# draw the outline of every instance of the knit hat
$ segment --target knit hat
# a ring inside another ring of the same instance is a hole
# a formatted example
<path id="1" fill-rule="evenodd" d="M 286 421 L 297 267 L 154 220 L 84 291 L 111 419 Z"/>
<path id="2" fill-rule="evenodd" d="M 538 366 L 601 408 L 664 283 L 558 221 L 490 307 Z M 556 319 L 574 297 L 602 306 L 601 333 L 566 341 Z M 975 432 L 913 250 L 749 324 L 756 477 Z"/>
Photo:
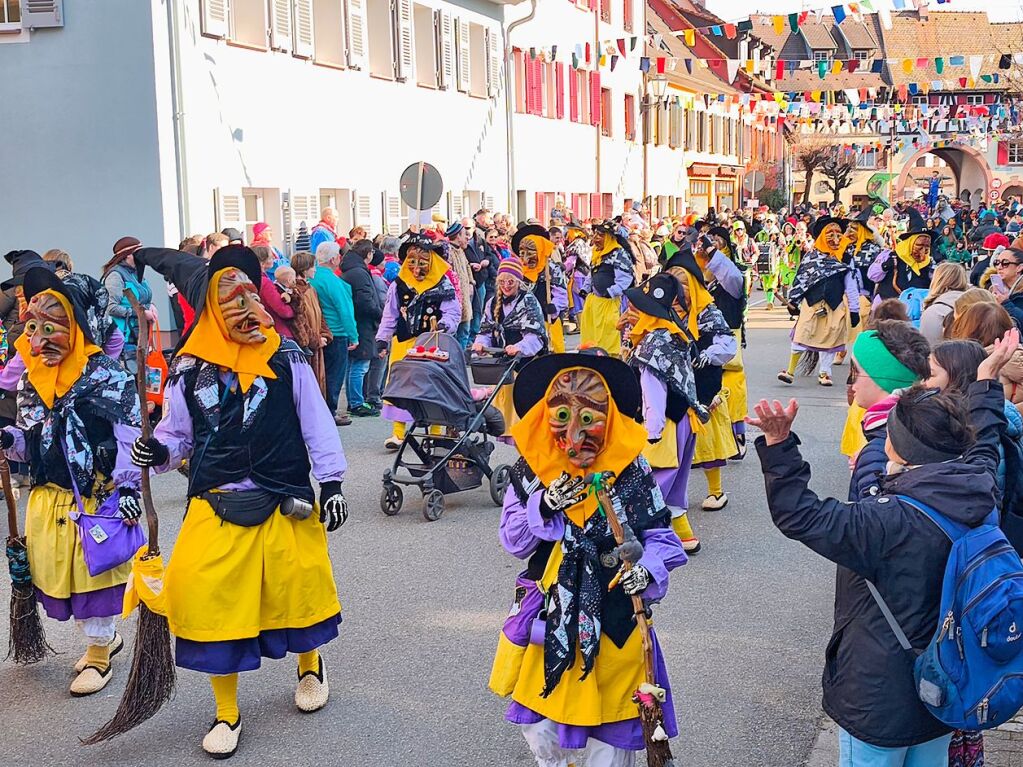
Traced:
<path id="1" fill-rule="evenodd" d="M 983 249 L 992 251 L 999 246 L 1009 247 L 1010 243 L 1009 238 L 1003 233 L 998 232 L 996 233 L 992 233 L 986 236 L 982 244 Z"/>
<path id="2" fill-rule="evenodd" d="M 505 274 L 510 275 L 521 281 L 523 278 L 523 266 L 521 260 L 514 256 L 501 260 L 497 274 L 498 277 Z"/>
<path id="3" fill-rule="evenodd" d="M 256 238 L 260 237 L 261 234 L 270 228 L 268 223 L 263 222 L 257 222 L 253 227 L 253 236 Z"/>
<path id="4" fill-rule="evenodd" d="M 464 228 L 460 221 L 454 221 L 445 231 L 445 237 L 450 239 L 458 235 Z"/>
<path id="5" fill-rule="evenodd" d="M 911 386 L 919 380 L 918 376 L 895 357 L 878 336 L 875 330 L 860 332 L 853 345 L 852 355 L 858 367 L 880 388 L 889 393 Z"/>

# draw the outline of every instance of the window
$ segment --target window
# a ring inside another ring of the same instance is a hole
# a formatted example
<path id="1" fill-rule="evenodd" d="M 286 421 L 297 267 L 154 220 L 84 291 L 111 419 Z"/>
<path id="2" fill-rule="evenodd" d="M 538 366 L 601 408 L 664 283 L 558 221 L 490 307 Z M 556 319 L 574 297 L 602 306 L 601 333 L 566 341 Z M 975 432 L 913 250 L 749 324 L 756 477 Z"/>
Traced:
<path id="1" fill-rule="evenodd" d="M 345 67 L 345 16 L 343 0 L 313 0 L 314 48 L 313 58 L 316 63 L 336 67 Z"/>
<path id="2" fill-rule="evenodd" d="M 393 39 L 392 15 L 390 4 L 386 2 L 368 2 L 366 11 L 368 35 L 369 69 L 371 76 L 394 80 L 395 74 Z"/>
<path id="3" fill-rule="evenodd" d="M 603 87 L 600 91 L 600 102 L 601 106 L 600 115 L 601 132 L 603 136 L 612 137 L 612 118 L 611 95 L 611 90 Z"/>
<path id="4" fill-rule="evenodd" d="M 238 44 L 267 50 L 267 32 L 268 28 L 267 11 L 267 4 L 265 0 L 234 0 L 230 5 L 231 33 L 230 39 Z"/>
<path id="5" fill-rule="evenodd" d="M 1008 158 L 1008 164 L 1017 165 L 1023 164 L 1023 141 L 1013 141 L 1011 142 L 1007 142 Z"/>
<path id="6" fill-rule="evenodd" d="M 433 9 L 415 3 L 413 16 L 414 20 L 415 59 L 416 81 L 419 86 L 429 88 L 435 88 L 439 86 L 438 69 L 439 40 L 436 33 Z"/>
<path id="7" fill-rule="evenodd" d="M 522 50 L 515 48 L 512 53 L 512 63 L 515 86 L 514 100 L 516 113 L 525 113 L 529 110 L 527 108 L 528 88 L 527 83 L 528 67 Z"/>
<path id="8" fill-rule="evenodd" d="M 600 19 L 606 23 L 610 23 L 611 19 L 611 0 L 600 0 Z"/>
<path id="9" fill-rule="evenodd" d="M 635 108 L 635 96 L 627 93 L 624 97 L 624 122 L 625 136 L 626 140 L 632 141 L 636 141 Z"/>
<path id="10" fill-rule="evenodd" d="M 469 23 L 469 57 L 471 62 L 469 76 L 469 91 L 470 95 L 483 98 L 487 96 L 488 63 L 486 31 L 481 24 Z"/>
<path id="11" fill-rule="evenodd" d="M 982 94 L 971 94 L 967 96 L 967 103 L 971 105 L 983 105 L 985 102 L 985 96 Z"/>
<path id="12" fill-rule="evenodd" d="M 549 62 L 544 62 L 541 66 L 541 71 L 543 80 L 542 89 L 542 115 L 548 118 L 554 118 L 556 113 L 555 79 L 553 69 L 553 63 Z"/>
<path id="13" fill-rule="evenodd" d="M 8 26 L 12 29 L 21 30 L 20 0 L 0 0 L 0 31 L 6 31 Z"/>
<path id="14" fill-rule="evenodd" d="M 867 61 L 870 56 L 870 50 L 856 50 L 853 55 L 856 60 L 863 61 Z"/>
<path id="15" fill-rule="evenodd" d="M 813 58 L 814 62 L 818 62 L 823 61 L 830 63 L 830 53 L 827 51 L 823 51 L 815 50 L 813 53 Z"/>
<path id="16" fill-rule="evenodd" d="M 626 32 L 633 32 L 633 4 L 634 0 L 623 0 L 623 25 Z"/>
<path id="17" fill-rule="evenodd" d="M 877 165 L 877 151 L 874 147 L 860 152 L 856 156 L 856 167 L 859 169 L 876 169 Z"/>

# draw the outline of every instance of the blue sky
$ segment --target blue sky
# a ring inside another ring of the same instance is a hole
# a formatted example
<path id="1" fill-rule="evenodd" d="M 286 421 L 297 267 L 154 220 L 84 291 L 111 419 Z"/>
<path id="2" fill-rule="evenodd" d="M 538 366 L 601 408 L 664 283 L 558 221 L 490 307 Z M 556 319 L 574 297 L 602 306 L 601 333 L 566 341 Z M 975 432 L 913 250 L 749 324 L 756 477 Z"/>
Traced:
<path id="1" fill-rule="evenodd" d="M 964 11 L 987 10 L 992 21 L 1014 21 L 1023 19 L 1023 3 L 1019 0 L 953 0 L 940 6 L 933 0 L 929 5 L 932 10 L 944 9 Z M 815 10 L 819 8 L 827 8 L 837 3 L 826 0 L 760 0 L 756 4 L 757 13 L 789 13 L 803 9 Z M 750 0 L 706 0 L 707 7 L 723 18 L 730 21 L 748 16 L 750 12 Z M 891 8 L 891 0 L 880 0 L 888 3 Z M 912 8 L 912 3 L 907 1 L 906 5 Z"/>

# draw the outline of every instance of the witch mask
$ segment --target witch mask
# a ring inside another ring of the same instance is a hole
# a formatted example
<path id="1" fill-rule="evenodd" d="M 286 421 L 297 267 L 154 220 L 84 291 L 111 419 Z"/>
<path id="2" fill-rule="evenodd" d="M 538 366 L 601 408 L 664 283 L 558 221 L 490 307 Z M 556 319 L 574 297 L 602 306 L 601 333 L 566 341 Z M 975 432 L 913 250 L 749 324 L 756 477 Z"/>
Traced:
<path id="1" fill-rule="evenodd" d="M 609 392 L 601 377 L 590 369 L 576 369 L 561 372 L 551 384 L 546 401 L 550 429 L 558 449 L 564 451 L 572 465 L 584 470 L 590 467 L 604 448 L 609 408 Z"/>
<path id="2" fill-rule="evenodd" d="M 24 333 L 29 338 L 31 355 L 41 357 L 47 367 L 56 367 L 70 354 L 72 341 L 71 336 L 71 321 L 65 308 L 57 297 L 49 293 L 43 292 L 34 296 L 27 306 Z"/>
<path id="3" fill-rule="evenodd" d="M 249 279 L 240 269 L 230 268 L 220 276 L 217 295 L 219 307 L 228 336 L 233 341 L 240 344 L 261 344 L 267 340 L 261 329 L 273 327 L 273 321 L 260 302 L 257 289 Z"/>
<path id="4" fill-rule="evenodd" d="M 833 250 L 837 250 L 840 246 L 843 235 L 843 231 L 839 224 L 827 224 L 823 231 L 823 239 L 827 246 Z"/>
<path id="5" fill-rule="evenodd" d="M 417 281 L 423 281 L 427 276 L 431 270 L 433 254 L 431 252 L 415 247 L 410 247 L 405 262 L 408 267 L 409 271 Z"/>
<path id="6" fill-rule="evenodd" d="M 528 270 L 536 269 L 539 263 L 539 255 L 536 242 L 530 237 L 524 237 L 519 247 L 519 257 L 521 258 L 524 268 Z"/>
<path id="7" fill-rule="evenodd" d="M 931 248 L 931 241 L 930 237 L 924 236 L 917 236 L 914 240 L 911 247 L 910 256 L 916 263 L 924 263 L 930 258 Z"/>

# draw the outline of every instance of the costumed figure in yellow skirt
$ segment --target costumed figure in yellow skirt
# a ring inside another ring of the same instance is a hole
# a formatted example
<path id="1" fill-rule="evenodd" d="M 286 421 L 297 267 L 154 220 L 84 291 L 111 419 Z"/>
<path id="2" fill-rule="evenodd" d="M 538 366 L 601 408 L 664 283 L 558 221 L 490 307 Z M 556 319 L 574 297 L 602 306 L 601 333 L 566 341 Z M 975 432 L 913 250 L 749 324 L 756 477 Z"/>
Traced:
<path id="1" fill-rule="evenodd" d="M 389 365 L 404 358 L 417 336 L 435 329 L 444 333 L 455 334 L 461 318 L 461 307 L 453 285 L 446 275 L 448 267 L 441 254 L 441 245 L 423 234 L 413 233 L 404 240 L 399 249 L 399 258 L 402 264 L 397 277 L 390 286 L 385 300 L 382 318 L 376 334 L 376 352 L 381 359 L 387 357 L 390 342 Z M 381 415 L 394 423 L 393 435 L 384 444 L 389 449 L 397 451 L 405 434 L 406 425 L 414 420 L 409 413 L 385 402 Z"/>
<path id="2" fill-rule="evenodd" d="M 860 289 L 852 265 L 843 259 L 849 243 L 844 234 L 848 221 L 824 215 L 813 224 L 814 248 L 802 259 L 789 295 L 789 312 L 798 318 L 792 332 L 791 354 L 787 368 L 778 373 L 778 379 L 789 385 L 793 382 L 797 367 L 803 358 L 803 368 L 809 375 L 819 363 L 818 384 L 827 387 L 833 386 L 832 368 L 836 355 L 845 349 L 851 327 L 860 324 Z"/>
<path id="3" fill-rule="evenodd" d="M 567 228 L 565 241 L 566 245 L 564 265 L 568 282 L 568 320 L 565 326 L 567 333 L 579 333 L 578 319 L 584 304 L 584 297 L 589 288 L 589 267 L 592 250 L 589 237 L 583 228 L 575 224 L 570 224 Z"/>
<path id="4" fill-rule="evenodd" d="M 170 629 L 176 638 L 176 665 L 210 675 L 216 706 L 215 722 L 203 740 L 203 749 L 214 758 L 229 758 L 237 749 L 242 725 L 237 699 L 238 673 L 258 669 L 264 657 L 279 659 L 290 653 L 297 655 L 296 707 L 303 712 L 314 712 L 327 704 L 329 688 L 319 648 L 337 637 L 341 613 L 325 535 L 345 522 L 347 509 L 342 489 L 346 463 L 337 431 L 311 368 L 298 345 L 278 335 L 257 294 L 261 271 L 254 253 L 243 245 L 219 249 L 208 264 L 176 251 L 143 248 L 136 256 L 137 262 L 155 267 L 175 284 L 198 314 L 173 361 L 166 390 L 165 414 L 151 438 L 136 440 L 131 460 L 160 472 L 172 470 L 189 459 L 188 508 L 163 581 Z M 320 485 L 318 507 L 310 473 Z"/>
<path id="5" fill-rule="evenodd" d="M 859 308 L 850 307 L 850 311 L 857 310 L 864 319 L 869 315 L 873 296 L 875 289 L 875 284 L 868 273 L 871 266 L 883 250 L 880 236 L 874 232 L 869 223 L 871 212 L 871 206 L 867 205 L 856 217 L 848 220 L 844 234 L 849 244 L 842 259 L 853 267 L 860 295 Z M 837 355 L 835 364 L 839 365 L 843 363 L 856 338 L 863 328 L 864 322 L 850 327 L 846 350 Z"/>
<path id="6" fill-rule="evenodd" d="M 622 296 L 625 290 L 633 285 L 634 277 L 634 258 L 624 239 L 618 237 L 618 223 L 608 220 L 593 227 L 589 293 L 586 297 L 580 319 L 580 342 L 582 346 L 598 347 L 617 357 L 621 351 L 621 337 L 618 327 L 618 322 L 622 312 Z"/>
<path id="7" fill-rule="evenodd" d="M 499 534 L 506 551 L 529 563 L 516 580 L 515 600 L 501 634 L 490 680 L 491 691 L 512 698 L 505 719 L 520 726 L 538 767 L 560 767 L 572 763 L 594 767 L 632 767 L 635 753 L 644 747 L 643 730 L 632 695 L 646 679 L 642 638 L 633 615 L 631 595 L 638 594 L 651 604 L 665 596 L 670 571 L 687 561 L 648 463 L 642 456 L 648 433 L 635 419 L 642 402 L 638 379 L 628 365 L 595 348 L 581 353 L 547 355 L 530 362 L 518 377 L 514 390 L 515 406 L 522 419 L 512 430 L 523 457 L 515 464 L 505 498 Z M 584 480 L 591 472 L 613 472 L 616 478 L 611 489 L 614 510 L 629 529 L 643 549 L 631 571 L 621 574 L 618 548 L 605 517 Z M 678 733 L 664 659 L 654 636 L 655 683 L 666 691 L 663 726 L 668 737 Z"/>
<path id="8" fill-rule="evenodd" d="M 564 331 L 560 315 L 568 309 L 567 279 L 563 266 L 553 255 L 556 247 L 547 230 L 538 225 L 527 225 L 518 229 L 511 239 L 511 248 L 521 262 L 524 283 L 536 298 L 542 308 L 546 323 L 550 352 L 561 353 L 565 351 Z"/>
<path id="9" fill-rule="evenodd" d="M 643 396 L 643 421 L 650 444 L 643 450 L 672 517 L 672 526 L 678 535 L 687 554 L 696 553 L 702 547 L 689 522 L 687 492 L 697 434 L 710 417 L 708 409 L 699 402 L 694 364 L 701 358 L 699 343 L 701 336 L 697 318 L 713 304 L 711 296 L 691 274 L 685 282 L 669 273 L 656 274 L 639 286 L 625 291 L 629 304 L 629 335 L 633 348 L 629 363 L 638 372 Z M 735 344 L 731 335 L 724 335 L 725 344 Z"/>
<path id="10" fill-rule="evenodd" d="M 25 527 L 27 557 L 37 595 L 49 617 L 63 621 L 73 618 L 87 641 L 86 653 L 76 664 L 70 691 L 76 697 L 100 692 L 111 679 L 111 657 L 124 646 L 115 629 L 115 617 L 119 616 L 134 549 L 119 564 L 107 556 L 96 556 L 96 547 L 111 537 L 120 537 L 116 525 L 135 526 L 141 513 L 139 498 L 141 472 L 130 463 L 130 450 L 142 424 L 134 378 L 97 346 L 108 334 L 105 290 L 92 277 L 71 273 L 62 281 L 49 268 L 32 267 L 24 274 L 25 326 L 15 346 L 26 368 L 18 389 L 16 425 L 0 431 L 0 444 L 10 460 L 30 463 L 32 487 L 28 499 Z"/>

